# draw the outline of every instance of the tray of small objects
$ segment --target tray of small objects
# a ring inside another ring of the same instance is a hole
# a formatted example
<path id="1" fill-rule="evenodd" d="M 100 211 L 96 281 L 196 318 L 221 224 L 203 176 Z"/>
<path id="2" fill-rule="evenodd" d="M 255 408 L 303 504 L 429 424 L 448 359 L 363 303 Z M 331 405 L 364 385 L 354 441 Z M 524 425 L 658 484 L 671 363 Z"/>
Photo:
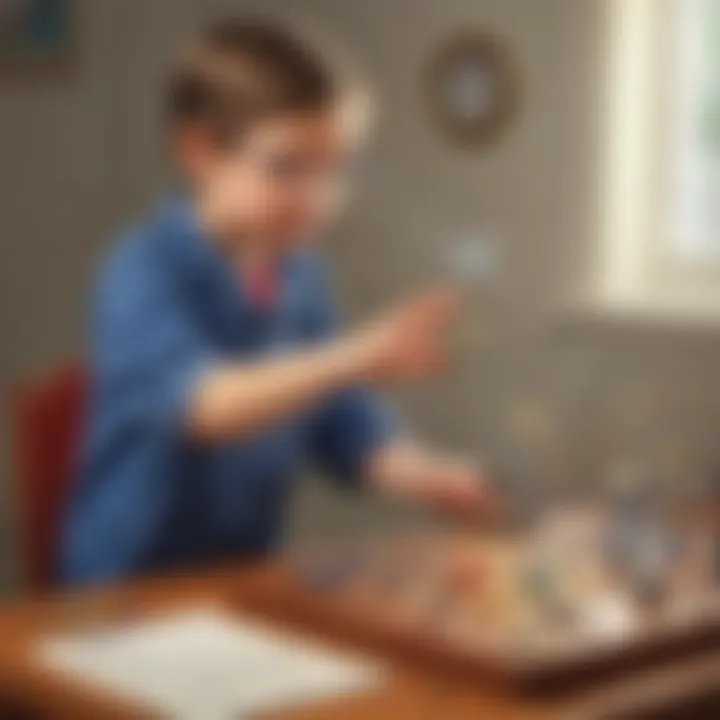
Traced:
<path id="1" fill-rule="evenodd" d="M 717 538 L 708 530 L 621 517 L 610 518 L 584 508 L 552 513 L 530 532 L 487 536 L 462 534 L 388 537 L 368 543 L 310 550 L 286 559 L 281 570 L 250 593 L 250 609 L 344 641 L 482 681 L 501 682 L 520 693 L 547 694 L 720 648 L 720 581 Z"/>

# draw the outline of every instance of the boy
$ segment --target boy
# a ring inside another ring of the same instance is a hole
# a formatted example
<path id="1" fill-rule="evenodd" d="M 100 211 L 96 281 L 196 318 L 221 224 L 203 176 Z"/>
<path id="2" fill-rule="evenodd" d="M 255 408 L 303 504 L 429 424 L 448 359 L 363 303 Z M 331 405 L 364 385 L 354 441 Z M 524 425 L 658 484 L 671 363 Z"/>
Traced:
<path id="1" fill-rule="evenodd" d="M 308 239 L 318 233 L 336 210 L 352 138 L 347 120 L 348 92 L 305 45 L 271 25 L 226 22 L 209 29 L 175 71 L 169 89 L 169 128 L 174 154 L 187 185 L 186 197 L 168 203 L 155 218 L 123 239 L 102 274 L 94 312 L 92 408 L 83 474 L 74 492 L 65 526 L 61 571 L 66 584 L 98 583 L 269 553 L 279 539 L 285 502 L 298 464 L 306 456 L 343 481 L 472 513 L 484 509 L 487 498 L 479 473 L 469 464 L 427 453 L 402 440 L 368 391 L 371 386 L 426 376 L 442 361 L 441 333 L 453 312 L 453 298 L 444 290 L 431 290 L 357 332 L 336 336 L 332 307 L 321 264 Z"/>

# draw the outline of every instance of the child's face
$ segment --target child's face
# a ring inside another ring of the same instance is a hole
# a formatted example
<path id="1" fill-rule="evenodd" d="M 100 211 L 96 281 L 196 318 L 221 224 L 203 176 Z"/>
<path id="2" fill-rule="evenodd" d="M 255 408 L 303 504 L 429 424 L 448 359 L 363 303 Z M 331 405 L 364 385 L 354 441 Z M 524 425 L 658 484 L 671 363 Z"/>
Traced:
<path id="1" fill-rule="evenodd" d="M 326 226 L 342 205 L 345 195 L 348 162 L 354 139 L 340 113 L 329 110 L 280 119 L 261 121 L 251 127 L 240 144 L 229 150 L 210 150 L 195 152 L 189 168 L 199 190 L 210 207 L 214 208 L 224 227 L 233 231 L 236 237 L 262 244 L 265 250 L 281 253 L 308 241 Z"/>

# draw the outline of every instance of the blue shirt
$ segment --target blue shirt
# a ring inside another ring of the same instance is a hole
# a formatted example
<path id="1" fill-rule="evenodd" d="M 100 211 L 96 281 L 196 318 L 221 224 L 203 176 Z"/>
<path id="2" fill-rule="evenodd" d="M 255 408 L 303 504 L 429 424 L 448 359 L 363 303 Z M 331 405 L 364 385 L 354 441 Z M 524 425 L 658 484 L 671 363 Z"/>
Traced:
<path id="1" fill-rule="evenodd" d="M 227 559 L 258 557 L 273 548 L 280 538 L 283 513 L 298 467 L 308 457 L 335 477 L 351 482 L 357 478 L 365 457 L 388 438 L 390 428 L 385 413 L 363 388 L 349 388 L 327 399 L 321 405 L 275 426 L 254 439 L 207 446 L 191 440 L 185 432 L 187 406 L 200 375 L 219 363 L 272 357 L 328 338 L 334 331 L 334 312 L 321 262 L 310 252 L 289 256 L 283 266 L 281 297 L 271 310 L 255 307 L 244 294 L 240 277 L 199 229 L 189 202 L 170 202 L 154 220 L 123 237 L 100 277 L 92 322 L 91 403 L 82 471 L 69 503 L 62 544 L 61 573 L 64 584 L 101 583 L 141 574 L 192 567 Z"/>

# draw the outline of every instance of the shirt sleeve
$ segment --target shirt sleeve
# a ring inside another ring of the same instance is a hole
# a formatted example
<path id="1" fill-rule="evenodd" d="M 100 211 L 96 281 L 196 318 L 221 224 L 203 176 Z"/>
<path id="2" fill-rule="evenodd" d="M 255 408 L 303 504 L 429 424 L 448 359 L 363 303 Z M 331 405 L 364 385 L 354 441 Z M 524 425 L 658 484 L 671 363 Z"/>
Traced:
<path id="1" fill-rule="evenodd" d="M 360 388 L 353 388 L 337 394 L 328 401 L 314 419 L 309 446 L 311 459 L 335 480 L 346 485 L 355 485 L 363 480 L 363 470 L 366 462 L 373 453 L 390 442 L 395 433 L 395 423 L 389 411 L 373 394 Z"/>
<path id="2" fill-rule="evenodd" d="M 352 387 L 339 392 L 327 400 L 314 414 L 311 420 L 310 440 L 308 446 L 311 460 L 332 478 L 345 485 L 355 485 L 362 481 L 363 468 L 368 458 L 377 450 L 391 442 L 396 433 L 396 421 L 388 406 L 368 388 Z M 331 292 L 324 272 L 318 270 L 314 285 L 317 290 L 309 333 L 311 340 L 320 341 L 330 339 L 336 334 L 339 323 Z"/>
<path id="3" fill-rule="evenodd" d="M 106 401 L 110 401 L 123 421 L 147 430 L 169 434 L 181 434 L 186 429 L 189 406 L 200 375 L 215 362 L 215 357 L 189 312 L 177 287 L 173 285 L 167 269 L 142 255 L 138 258 L 122 256 L 113 260 L 101 278 L 93 311 L 93 344 L 94 368 L 98 390 Z"/>

